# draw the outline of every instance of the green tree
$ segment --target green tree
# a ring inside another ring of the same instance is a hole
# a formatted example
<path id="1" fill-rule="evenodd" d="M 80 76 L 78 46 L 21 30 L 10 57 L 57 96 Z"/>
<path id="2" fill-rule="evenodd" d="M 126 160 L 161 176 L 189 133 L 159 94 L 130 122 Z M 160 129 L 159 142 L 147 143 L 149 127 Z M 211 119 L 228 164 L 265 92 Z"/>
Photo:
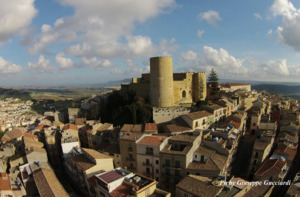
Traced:
<path id="1" fill-rule="evenodd" d="M 211 85 L 212 90 L 212 94 L 215 95 L 217 94 L 219 89 L 218 86 L 219 86 L 218 81 L 219 80 L 216 72 L 214 69 L 213 67 L 208 78 L 208 80 Z"/>
<path id="2" fill-rule="evenodd" d="M 197 100 L 196 106 L 199 108 L 207 106 L 209 104 L 208 101 L 203 101 L 199 100 L 198 102 Z"/>

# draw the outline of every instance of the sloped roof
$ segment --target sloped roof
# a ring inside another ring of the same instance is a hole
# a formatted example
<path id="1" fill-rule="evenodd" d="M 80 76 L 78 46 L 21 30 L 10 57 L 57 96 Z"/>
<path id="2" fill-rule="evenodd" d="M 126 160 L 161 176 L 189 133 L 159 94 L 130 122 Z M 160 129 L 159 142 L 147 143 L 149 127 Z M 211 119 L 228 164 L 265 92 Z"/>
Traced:
<path id="1" fill-rule="evenodd" d="M 117 197 L 126 197 L 131 194 L 132 190 L 132 186 L 131 186 L 127 184 L 123 183 L 110 193 L 112 196 Z"/>
<path id="2" fill-rule="evenodd" d="M 64 188 L 59 181 L 52 170 L 46 169 L 41 168 L 41 169 L 33 173 L 34 180 L 38 190 L 41 197 L 58 197 L 56 196 L 65 197 L 69 197 L 68 193 L 66 192 Z"/>
<path id="3" fill-rule="evenodd" d="M 265 150 L 266 148 L 270 143 L 264 142 L 255 141 L 254 143 L 253 150 Z"/>
<path id="4" fill-rule="evenodd" d="M 281 173 L 283 168 L 287 162 L 282 160 L 280 158 L 278 159 L 268 159 L 260 168 L 255 174 L 255 175 L 260 176 L 268 176 L 277 175 Z"/>
<path id="5" fill-rule="evenodd" d="M 10 139 L 15 139 L 21 137 L 23 134 L 21 130 L 17 129 L 14 129 L 5 133 Z"/>
<path id="6" fill-rule="evenodd" d="M 155 123 L 146 123 L 145 126 L 145 132 L 150 131 L 157 131 L 158 129 L 157 124 Z"/>
<path id="7" fill-rule="evenodd" d="M 143 139 L 138 142 L 138 144 L 144 144 L 153 145 L 157 145 L 157 146 L 161 144 L 166 138 L 169 138 L 165 136 L 145 136 Z"/>
<path id="8" fill-rule="evenodd" d="M 221 186 L 216 186 L 212 184 L 211 185 L 212 180 L 206 177 L 204 177 L 193 175 L 188 175 L 177 184 L 176 187 L 180 189 L 184 190 L 197 196 L 209 197 L 213 197 L 217 196 L 218 193 L 221 192 L 223 187 Z"/>
<path id="9" fill-rule="evenodd" d="M 280 153 L 284 153 L 294 158 L 296 156 L 297 152 L 297 150 L 295 149 L 293 149 L 287 146 L 280 146 L 282 147 L 278 147 L 273 153 L 274 154 Z"/>
<path id="10" fill-rule="evenodd" d="M 1 172 L 0 175 L 1 175 L 0 178 L 0 191 L 9 190 L 11 190 L 10 181 L 9 175 L 4 172 Z M 7 180 L 5 180 L 5 177 L 7 177 Z"/>
<path id="11" fill-rule="evenodd" d="M 242 196 L 245 197 L 256 197 L 265 196 L 266 193 L 270 191 L 269 190 L 273 189 L 274 186 L 272 186 L 263 184 L 261 185 L 255 186 L 253 187 L 247 192 Z"/>
<path id="12" fill-rule="evenodd" d="M 192 120 L 195 120 L 209 116 L 210 116 L 214 115 L 208 112 L 206 113 L 201 112 L 203 111 L 199 111 L 197 112 L 190 113 L 183 115 L 185 116 Z"/>
<path id="13" fill-rule="evenodd" d="M 76 118 L 75 121 L 75 125 L 85 125 L 86 119 L 87 118 Z"/>
<path id="14" fill-rule="evenodd" d="M 83 150 L 95 159 L 104 159 L 111 158 L 110 156 L 103 154 L 97 151 L 92 149 L 82 148 L 82 150 Z"/>

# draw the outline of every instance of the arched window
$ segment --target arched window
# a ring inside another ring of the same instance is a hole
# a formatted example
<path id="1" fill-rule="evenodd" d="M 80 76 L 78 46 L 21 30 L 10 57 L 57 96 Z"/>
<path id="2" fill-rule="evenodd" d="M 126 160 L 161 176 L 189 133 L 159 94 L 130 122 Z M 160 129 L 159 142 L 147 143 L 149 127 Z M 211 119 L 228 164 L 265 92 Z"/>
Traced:
<path id="1" fill-rule="evenodd" d="M 182 92 L 182 98 L 186 98 L 186 91 L 184 89 Z"/>

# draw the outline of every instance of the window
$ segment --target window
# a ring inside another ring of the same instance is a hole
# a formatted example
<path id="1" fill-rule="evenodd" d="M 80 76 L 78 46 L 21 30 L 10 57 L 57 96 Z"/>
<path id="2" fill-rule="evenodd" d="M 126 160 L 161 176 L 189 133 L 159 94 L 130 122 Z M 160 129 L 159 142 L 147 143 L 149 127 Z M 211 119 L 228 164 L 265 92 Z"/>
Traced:
<path id="1" fill-rule="evenodd" d="M 256 123 L 253 123 L 253 126 L 256 126 Z"/>
<path id="2" fill-rule="evenodd" d="M 156 173 L 159 173 L 159 171 L 160 170 L 156 169 Z"/>
<path id="3" fill-rule="evenodd" d="M 258 156 L 258 152 L 255 153 L 255 158 L 259 157 Z"/>
<path id="4" fill-rule="evenodd" d="M 258 160 L 254 160 L 253 165 L 256 165 L 257 161 Z"/>
<path id="5" fill-rule="evenodd" d="M 175 170 L 175 176 L 180 176 L 180 170 Z"/>
<path id="6" fill-rule="evenodd" d="M 201 155 L 201 162 L 204 162 L 204 155 Z"/>
<path id="7" fill-rule="evenodd" d="M 198 127 L 198 121 L 195 122 L 195 127 Z"/>
<path id="8" fill-rule="evenodd" d="M 180 161 L 175 161 L 175 166 L 176 168 L 180 168 Z"/>
<path id="9" fill-rule="evenodd" d="M 168 166 L 170 166 L 170 160 L 168 159 L 165 160 L 165 165 Z"/>
<path id="10" fill-rule="evenodd" d="M 165 173 L 166 175 L 170 175 L 170 169 L 165 169 Z"/>
<path id="11" fill-rule="evenodd" d="M 129 154 L 129 158 L 132 158 L 132 154 Z"/>
<path id="12" fill-rule="evenodd" d="M 197 155 L 195 155 L 195 158 L 197 158 Z"/>
<path id="13" fill-rule="evenodd" d="M 156 160 L 156 164 L 159 164 L 159 162 L 160 161 Z"/>
<path id="14" fill-rule="evenodd" d="M 186 193 L 184 193 L 184 197 L 188 197 L 188 194 Z"/>
<path id="15" fill-rule="evenodd" d="M 159 182 L 159 178 L 157 177 L 156 176 L 156 181 Z"/>

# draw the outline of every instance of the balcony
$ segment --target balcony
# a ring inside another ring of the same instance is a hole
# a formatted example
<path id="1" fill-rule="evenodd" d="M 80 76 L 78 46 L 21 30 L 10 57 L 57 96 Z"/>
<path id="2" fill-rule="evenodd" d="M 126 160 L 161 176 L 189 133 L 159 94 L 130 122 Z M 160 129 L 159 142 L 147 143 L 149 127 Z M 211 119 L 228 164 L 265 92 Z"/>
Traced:
<path id="1" fill-rule="evenodd" d="M 148 155 L 153 155 L 153 151 L 146 151 L 145 154 Z"/>
<path id="2" fill-rule="evenodd" d="M 126 158 L 126 161 L 130 161 L 135 162 L 135 159 L 133 158 Z"/>
<path id="3" fill-rule="evenodd" d="M 152 163 L 143 162 L 143 166 L 148 166 L 152 167 Z"/>
<path id="4" fill-rule="evenodd" d="M 181 179 L 183 177 L 179 174 L 175 174 L 173 175 L 171 174 L 163 173 L 161 174 L 165 177 L 177 178 Z"/>
<path id="5" fill-rule="evenodd" d="M 151 177 L 151 172 L 145 172 L 144 170 L 143 174 L 148 177 Z"/>
<path id="6" fill-rule="evenodd" d="M 132 152 L 133 150 L 131 146 L 130 148 L 129 146 L 128 151 Z"/>
<path id="7" fill-rule="evenodd" d="M 134 167 L 127 167 L 127 170 L 135 171 L 137 169 Z"/>
<path id="8" fill-rule="evenodd" d="M 175 166 L 167 165 L 163 164 L 163 167 L 172 169 L 181 170 L 182 170 L 182 166 Z"/>

